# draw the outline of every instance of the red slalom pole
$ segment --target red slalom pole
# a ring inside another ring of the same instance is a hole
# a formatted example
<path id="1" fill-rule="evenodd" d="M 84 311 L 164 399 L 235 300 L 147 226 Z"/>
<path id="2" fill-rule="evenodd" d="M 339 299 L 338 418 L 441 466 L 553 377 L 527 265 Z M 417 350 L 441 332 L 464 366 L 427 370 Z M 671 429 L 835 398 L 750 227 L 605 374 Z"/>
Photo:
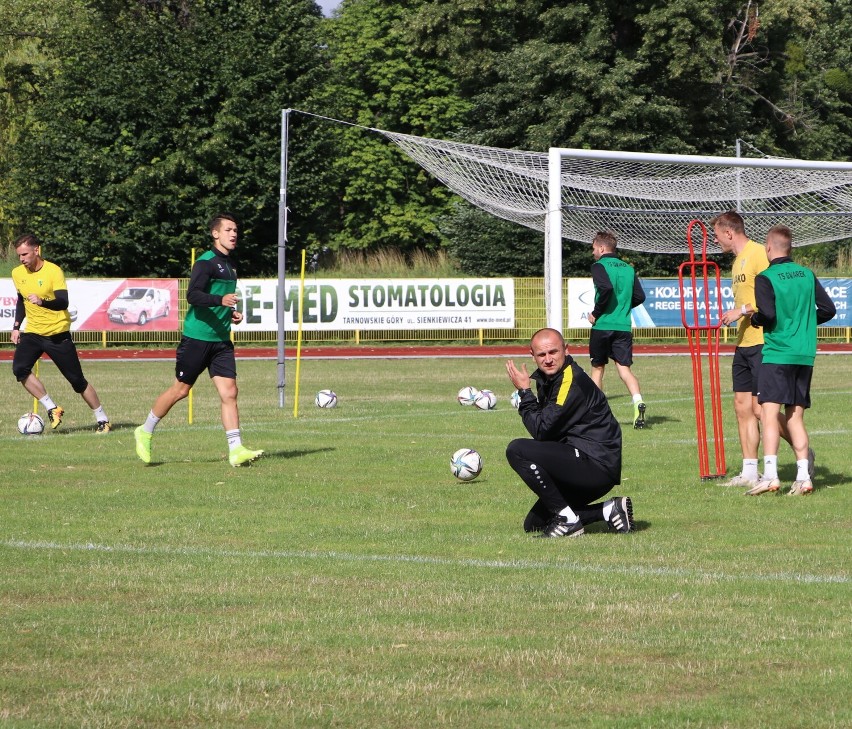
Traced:
<path id="1" fill-rule="evenodd" d="M 692 366 L 697 435 L 699 470 L 701 479 L 719 478 L 726 474 L 721 396 L 719 358 L 721 321 L 723 303 L 720 270 L 716 263 L 707 260 L 707 229 L 700 220 L 692 220 L 687 227 L 687 240 L 690 259 L 679 266 L 679 285 L 682 322 L 687 334 Z M 704 362 L 705 356 L 707 361 L 707 376 L 709 387 L 715 472 L 711 472 L 709 458 L 709 434 L 707 424 L 707 407 L 704 378 Z M 696 258 L 691 232 L 695 226 L 699 226 L 702 233 L 702 247 L 700 260 Z M 688 281 L 689 289 L 685 285 L 685 277 Z"/>

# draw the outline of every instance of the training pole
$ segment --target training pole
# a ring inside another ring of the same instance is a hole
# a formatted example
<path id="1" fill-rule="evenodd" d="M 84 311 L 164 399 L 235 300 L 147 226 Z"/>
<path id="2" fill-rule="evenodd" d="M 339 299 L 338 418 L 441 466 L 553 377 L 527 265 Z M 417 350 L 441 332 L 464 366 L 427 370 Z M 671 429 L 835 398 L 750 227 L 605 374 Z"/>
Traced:
<path id="1" fill-rule="evenodd" d="M 193 423 L 193 389 L 191 386 L 188 396 L 188 423 L 191 424 Z M 190 270 L 194 266 L 195 260 L 195 247 L 191 247 L 191 261 Z"/>
<path id="2" fill-rule="evenodd" d="M 277 293 L 277 359 L 279 408 L 284 408 L 286 378 L 285 363 L 285 308 L 284 303 L 286 299 L 286 249 L 288 230 L 287 190 L 288 170 L 289 120 L 290 109 L 283 109 L 281 120 L 280 183 L 279 191 L 277 261 L 278 286 Z"/>
<path id="3" fill-rule="evenodd" d="M 687 240 L 690 259 L 679 266 L 679 285 L 682 323 L 686 331 L 689 344 L 692 367 L 700 476 L 701 480 L 722 477 L 726 472 L 722 415 L 719 361 L 719 345 L 723 302 L 720 271 L 717 263 L 707 260 L 707 229 L 700 220 L 692 220 L 687 227 Z M 709 384 L 713 442 L 715 461 L 715 473 L 710 471 L 708 434 L 703 361 L 706 357 Z M 691 231 L 697 226 L 701 228 L 702 236 L 701 260 L 696 260 Z M 691 316 L 686 308 L 690 306 Z"/>

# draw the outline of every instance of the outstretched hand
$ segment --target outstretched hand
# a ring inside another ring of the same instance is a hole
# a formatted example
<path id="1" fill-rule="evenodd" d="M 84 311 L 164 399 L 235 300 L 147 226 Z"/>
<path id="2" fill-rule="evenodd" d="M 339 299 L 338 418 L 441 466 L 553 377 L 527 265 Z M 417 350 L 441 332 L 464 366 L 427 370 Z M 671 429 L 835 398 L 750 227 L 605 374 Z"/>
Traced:
<path id="1" fill-rule="evenodd" d="M 522 364 L 521 369 L 517 368 L 512 360 L 507 360 L 506 365 L 507 374 L 515 387 L 519 390 L 530 389 L 530 377 L 527 371 L 526 364 Z"/>

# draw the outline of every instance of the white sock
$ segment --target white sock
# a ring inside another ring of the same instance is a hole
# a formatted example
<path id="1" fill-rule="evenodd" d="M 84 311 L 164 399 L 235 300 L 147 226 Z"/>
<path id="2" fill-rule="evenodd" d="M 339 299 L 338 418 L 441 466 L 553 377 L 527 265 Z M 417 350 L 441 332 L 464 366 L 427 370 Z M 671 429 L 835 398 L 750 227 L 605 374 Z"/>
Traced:
<path id="1" fill-rule="evenodd" d="M 241 440 L 240 432 L 239 428 L 234 430 L 226 431 L 226 436 L 228 443 L 229 449 L 232 450 L 242 445 Z"/>
<path id="2" fill-rule="evenodd" d="M 763 480 L 772 480 L 777 478 L 777 455 L 764 455 L 764 465 Z"/>
<path id="3" fill-rule="evenodd" d="M 808 459 L 797 460 L 797 473 L 796 480 L 799 481 L 809 480 L 808 467 Z"/>
<path id="4" fill-rule="evenodd" d="M 603 507 L 603 516 L 605 520 L 609 520 L 611 514 L 614 507 L 614 503 L 613 499 L 609 499 L 604 503 Z"/>
<path id="5" fill-rule="evenodd" d="M 758 476 L 758 459 L 743 459 L 742 471 L 741 473 L 742 477 L 752 480 L 757 480 Z"/>
<path id="6" fill-rule="evenodd" d="M 55 403 L 47 393 L 45 396 L 39 399 L 39 401 L 48 411 L 56 407 L 57 407 Z"/>
<path id="7" fill-rule="evenodd" d="M 93 410 L 94 415 L 96 420 L 96 422 L 107 421 L 109 420 L 102 406 L 100 406 Z"/>
<path id="8" fill-rule="evenodd" d="M 559 515 L 566 517 L 568 522 L 571 523 L 578 521 L 578 517 L 574 511 L 567 505 L 564 509 L 559 512 Z"/>
<path id="9" fill-rule="evenodd" d="M 632 399 L 634 404 L 637 404 L 644 401 L 640 393 L 638 393 L 634 395 L 633 394 Z"/>
<path id="10" fill-rule="evenodd" d="M 161 419 L 153 414 L 151 410 L 143 426 L 143 431 L 148 433 L 153 434 L 155 428 Z"/>

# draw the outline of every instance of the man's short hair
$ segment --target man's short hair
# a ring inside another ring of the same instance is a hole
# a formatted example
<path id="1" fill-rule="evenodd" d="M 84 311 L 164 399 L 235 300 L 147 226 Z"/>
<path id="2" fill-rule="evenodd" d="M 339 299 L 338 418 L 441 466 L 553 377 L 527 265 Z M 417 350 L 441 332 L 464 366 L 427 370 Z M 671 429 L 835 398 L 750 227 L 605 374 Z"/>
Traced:
<path id="1" fill-rule="evenodd" d="M 784 225 L 777 225 L 770 228 L 767 232 L 767 238 L 772 238 L 774 252 L 789 255 L 792 248 L 793 235 L 791 229 Z"/>
<path id="2" fill-rule="evenodd" d="M 600 231 L 596 233 L 592 243 L 603 247 L 613 252 L 617 246 L 617 238 L 611 231 Z"/>
<path id="3" fill-rule="evenodd" d="M 238 223 L 235 216 L 226 212 L 221 212 L 216 214 L 210 219 L 209 226 L 209 230 L 211 233 L 218 228 L 222 221 L 229 221 L 234 223 Z"/>
<path id="4" fill-rule="evenodd" d="M 745 235 L 745 226 L 743 217 L 735 211 L 728 211 L 716 216 L 710 220 L 710 225 L 715 228 L 716 227 L 726 228 L 738 234 Z"/>
<path id="5" fill-rule="evenodd" d="M 565 342 L 564 338 L 561 332 L 553 328 L 546 327 L 539 330 L 533 334 L 530 340 L 530 346 L 535 339 L 535 338 L 542 334 L 549 334 L 557 336 L 561 341 L 563 348 L 565 347 Z"/>
<path id="6" fill-rule="evenodd" d="M 20 236 L 14 241 L 13 247 L 16 249 L 22 245 L 26 245 L 32 248 L 38 248 L 41 244 L 38 238 L 35 235 L 27 233 Z"/>

